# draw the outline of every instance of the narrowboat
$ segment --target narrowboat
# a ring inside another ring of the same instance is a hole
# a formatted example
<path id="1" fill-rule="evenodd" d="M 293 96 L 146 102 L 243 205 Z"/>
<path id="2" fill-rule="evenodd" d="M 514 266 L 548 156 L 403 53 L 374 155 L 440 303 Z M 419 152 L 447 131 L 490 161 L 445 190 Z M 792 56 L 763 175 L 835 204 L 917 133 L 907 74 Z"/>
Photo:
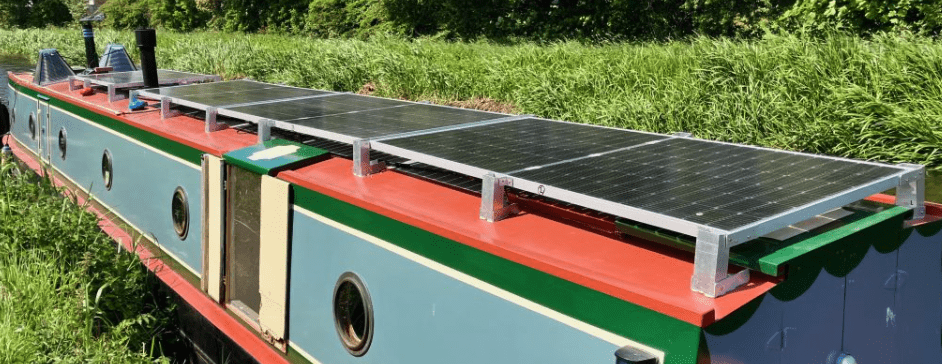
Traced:
<path id="1" fill-rule="evenodd" d="M 9 127 L 8 147 L 17 159 L 85 199 L 105 232 L 140 258 L 178 298 L 184 335 L 198 348 L 202 362 L 317 363 L 765 364 L 942 363 L 942 205 L 924 201 L 925 167 L 912 164 L 894 165 L 705 140 L 686 133 L 660 134 L 328 91 L 158 69 L 154 60 L 155 32 L 138 29 L 139 68 L 122 45 L 110 45 L 99 60 L 92 41 L 86 71 L 75 72 L 53 48 L 40 51 L 35 73 L 10 72 L 4 114 Z"/>

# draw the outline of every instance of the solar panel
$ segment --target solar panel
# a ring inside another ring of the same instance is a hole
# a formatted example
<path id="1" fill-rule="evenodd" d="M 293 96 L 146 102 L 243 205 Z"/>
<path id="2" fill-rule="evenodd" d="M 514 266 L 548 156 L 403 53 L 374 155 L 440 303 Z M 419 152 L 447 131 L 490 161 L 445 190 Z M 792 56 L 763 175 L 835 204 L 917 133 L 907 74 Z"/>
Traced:
<path id="1" fill-rule="evenodd" d="M 412 137 L 387 140 L 383 142 L 392 146 L 485 170 L 501 173 L 506 173 L 527 168 L 624 148 L 636 147 L 641 144 L 666 139 L 668 136 L 626 130 L 598 127 L 533 118 L 527 118 L 510 122 L 492 124 Z"/>
<path id="2" fill-rule="evenodd" d="M 697 251 L 692 288 L 714 297 L 748 281 L 748 271 L 726 277 L 728 248 L 884 190 L 899 187 L 902 194 L 897 201 L 922 212 L 922 166 L 906 165 L 894 166 L 626 130 L 363 96 L 293 88 L 250 81 L 237 81 L 140 91 L 140 96 L 161 99 L 162 115 L 169 113 L 169 102 L 206 111 L 207 131 L 216 130 L 216 114 L 259 124 L 259 138 L 267 138 L 272 129 L 314 137 L 315 142 L 350 151 L 357 176 L 378 172 L 382 166 L 372 161 L 377 157 L 401 172 L 449 184 L 482 194 L 481 217 L 493 222 L 513 210 L 505 200 L 505 186 L 531 194 L 697 237 Z"/>
<path id="3" fill-rule="evenodd" d="M 429 134 L 372 142 L 373 149 L 479 177 L 492 172 L 513 178 L 513 187 L 650 224 L 653 219 L 656 226 L 695 236 L 701 226 L 725 231 L 738 231 L 829 198 L 850 192 L 859 198 L 897 186 L 900 174 L 909 171 L 902 167 L 773 150 L 687 138 L 652 134 L 533 118 L 510 122 L 471 127 Z"/>
<path id="4" fill-rule="evenodd" d="M 411 103 L 403 101 L 350 94 L 332 94 L 328 96 L 309 99 L 279 101 L 254 105 L 227 108 L 229 112 L 222 112 L 226 115 L 240 116 L 248 120 L 268 119 L 285 122 L 291 122 L 304 119 L 309 119 L 374 109 L 383 109 L 393 107 L 413 105 Z"/>
<path id="5" fill-rule="evenodd" d="M 869 182 L 889 177 L 900 172 L 900 168 L 836 160 L 817 156 L 775 152 L 742 146 L 684 138 L 674 138 L 659 143 L 574 161 L 512 173 L 511 176 L 551 186 L 724 230 L 734 230 Z"/>
<path id="6" fill-rule="evenodd" d="M 130 71 L 128 72 L 120 72 L 99 74 L 87 75 L 76 75 L 75 79 L 83 81 L 88 81 L 93 84 L 103 86 L 114 85 L 119 88 L 124 87 L 134 87 L 143 86 L 144 81 L 142 71 Z M 158 70 L 158 79 L 161 84 L 168 85 L 189 82 L 194 82 L 214 80 L 218 79 L 218 76 L 203 75 L 185 72 L 166 70 Z"/>
<path id="7" fill-rule="evenodd" d="M 117 95 L 117 89 L 134 88 L 144 86 L 143 74 L 142 71 L 129 71 L 87 75 L 77 75 L 69 78 L 69 82 L 70 90 L 76 90 L 83 87 L 100 86 L 107 87 L 109 102 L 113 102 L 123 98 L 123 95 Z M 166 85 L 187 84 L 191 83 L 219 81 L 221 77 L 213 75 L 206 75 L 176 71 L 166 70 L 158 70 L 158 80 L 161 85 Z M 80 81 L 77 85 L 76 81 Z"/>
<path id="8" fill-rule="evenodd" d="M 201 108 L 210 107 L 221 107 L 286 99 L 292 99 L 334 94 L 330 92 L 270 84 L 245 80 L 231 81 L 152 89 L 141 91 L 140 96 L 155 98 L 168 97 L 177 101 L 194 105 Z"/>
<path id="9" fill-rule="evenodd" d="M 359 140 L 461 125 L 504 118 L 508 115 L 352 94 L 305 89 L 248 81 L 231 81 L 208 84 L 181 86 L 138 91 L 138 97 L 164 100 L 171 103 L 207 111 L 207 124 L 215 124 L 215 114 L 256 123 L 270 120 L 275 128 L 333 140 L 349 144 Z M 162 107 L 162 112 L 169 113 L 168 105 Z"/>
<path id="10" fill-rule="evenodd" d="M 424 104 L 407 103 L 398 105 L 359 111 L 291 120 L 282 124 L 276 123 L 279 127 L 289 130 L 304 131 L 314 134 L 318 131 L 322 131 L 355 139 L 374 138 L 392 135 L 497 119 L 504 117 L 505 115 L 487 112 L 446 107 Z"/>

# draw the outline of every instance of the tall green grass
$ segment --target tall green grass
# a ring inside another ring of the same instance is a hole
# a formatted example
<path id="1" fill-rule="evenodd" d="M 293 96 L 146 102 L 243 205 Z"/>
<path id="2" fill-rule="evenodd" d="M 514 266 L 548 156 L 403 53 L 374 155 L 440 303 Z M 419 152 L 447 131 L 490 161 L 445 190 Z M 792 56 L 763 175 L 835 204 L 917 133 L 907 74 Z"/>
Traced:
<path id="1" fill-rule="evenodd" d="M 169 362 L 162 354 L 162 342 L 173 342 L 170 310 L 165 297 L 155 293 L 155 279 L 134 255 L 118 248 L 97 226 L 97 218 L 70 199 L 62 197 L 57 189 L 46 180 L 38 180 L 30 173 L 22 173 L 14 163 L 0 164 L 0 363 L 140 363 Z"/>
<path id="2" fill-rule="evenodd" d="M 354 91 L 371 82 L 379 95 L 440 102 L 486 98 L 513 105 L 516 112 L 534 114 L 545 117 L 658 132 L 688 131 L 705 138 L 888 162 L 921 163 L 942 171 L 942 43 L 928 38 L 884 35 L 866 39 L 837 33 L 821 37 L 775 36 L 752 40 L 698 38 L 662 43 L 625 43 L 590 45 L 569 42 L 541 45 L 526 43 L 507 45 L 486 42 L 460 43 L 421 39 L 376 38 L 368 41 L 208 32 L 182 33 L 160 32 L 157 63 L 164 68 L 219 74 L 229 78 L 243 77 L 324 89 Z M 75 64 L 83 63 L 83 43 L 78 29 L 0 31 L 0 52 L 34 55 L 39 48 L 56 47 Z M 98 31 L 99 46 L 116 41 L 134 47 L 133 32 Z"/>

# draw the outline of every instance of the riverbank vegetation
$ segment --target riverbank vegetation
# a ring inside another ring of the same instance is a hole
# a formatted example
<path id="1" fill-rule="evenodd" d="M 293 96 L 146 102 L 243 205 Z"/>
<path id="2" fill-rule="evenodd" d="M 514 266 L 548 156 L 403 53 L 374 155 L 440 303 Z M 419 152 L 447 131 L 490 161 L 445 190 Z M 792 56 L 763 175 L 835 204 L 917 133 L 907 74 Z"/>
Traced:
<path id="1" fill-rule="evenodd" d="M 665 43 L 657 42 L 586 44 L 574 42 L 500 44 L 491 42 L 452 42 L 428 39 L 374 38 L 369 40 L 321 39 L 279 35 L 206 32 L 177 33 L 165 30 L 159 34 L 157 54 L 159 67 L 324 89 L 371 92 L 381 96 L 476 106 L 558 119 L 666 133 L 686 130 L 704 138 L 888 162 L 922 163 L 936 170 L 942 169 L 942 42 L 924 37 L 878 34 L 869 39 L 836 33 L 814 38 L 788 35 L 741 40 L 720 40 L 703 37 Z M 76 66 L 82 63 L 84 50 L 80 32 L 74 29 L 52 30 L 0 30 L 0 52 L 34 57 L 39 48 L 55 47 Z M 99 48 L 109 41 L 134 45 L 132 31 L 98 31 Z"/>
<path id="2" fill-rule="evenodd" d="M 172 316 L 166 298 L 156 291 L 156 280 L 133 254 L 117 248 L 114 242 L 98 228 L 96 217 L 70 199 L 62 197 L 57 189 L 46 180 L 37 178 L 26 169 L 24 173 L 13 163 L 0 164 L 0 287 L 0 363 L 140 363 L 171 362 L 161 353 L 172 351 L 177 339 L 171 334 Z"/>
<path id="3" fill-rule="evenodd" d="M 99 10 L 105 15 L 104 26 L 129 29 L 141 26 L 151 26 L 180 31 L 203 29 L 229 31 L 284 33 L 322 37 L 342 36 L 363 38 L 383 34 L 411 37 L 430 36 L 452 39 L 498 39 L 522 37 L 532 41 L 575 40 L 671 39 L 696 34 L 710 36 L 757 36 L 769 31 L 817 30 L 825 28 L 835 28 L 860 34 L 868 34 L 879 31 L 906 31 L 936 37 L 942 29 L 942 0 L 653 0 L 649 1 L 617 0 L 592 1 L 580 0 L 383 0 L 106 0 Z M 0 27 L 39 27 L 64 24 L 84 17 L 87 0 L 0 0 Z"/>

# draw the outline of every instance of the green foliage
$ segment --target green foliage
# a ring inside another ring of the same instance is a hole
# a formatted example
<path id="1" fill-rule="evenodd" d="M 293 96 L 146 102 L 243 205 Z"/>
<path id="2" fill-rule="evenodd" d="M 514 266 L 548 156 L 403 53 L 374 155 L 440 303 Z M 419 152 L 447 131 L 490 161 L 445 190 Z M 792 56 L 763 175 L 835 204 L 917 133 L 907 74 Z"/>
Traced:
<path id="1" fill-rule="evenodd" d="M 792 26 L 815 29 L 825 29 L 835 27 L 846 29 L 856 32 L 869 32 L 885 30 L 904 30 L 927 34 L 938 35 L 942 28 L 942 0 L 797 0 L 794 6 L 783 14 L 782 20 Z"/>
<path id="2" fill-rule="evenodd" d="M 106 27 L 121 29 L 132 29 L 140 27 L 160 27 L 173 30 L 188 31 L 204 27 L 211 16 L 211 12 L 200 8 L 195 0 L 109 0 L 99 9 L 107 16 L 102 24 Z"/>
<path id="3" fill-rule="evenodd" d="M 182 31 L 189 31 L 205 27 L 206 23 L 211 18 L 211 13 L 199 8 L 195 0 L 151 0 L 150 7 L 151 16 L 150 23 L 153 26 Z"/>
<path id="4" fill-rule="evenodd" d="M 342 36 L 350 36 L 363 37 L 374 31 L 377 26 L 383 22 L 384 12 L 379 2 L 372 0 L 310 0 L 305 25 L 306 30 L 315 35 L 323 37 Z"/>
<path id="5" fill-rule="evenodd" d="M 403 30 L 403 34 L 412 36 L 440 34 L 467 39 L 482 36 L 493 39 L 519 37 L 537 40 L 582 39 L 620 39 L 624 38 L 661 39 L 688 35 L 696 32 L 713 35 L 754 34 L 778 14 L 782 0 L 654 0 L 641 2 L 633 0 L 613 0 L 597 1 L 575 0 L 482 0 L 478 1 L 460 0 L 382 0 L 383 7 L 391 24 L 390 28 Z"/>
<path id="6" fill-rule="evenodd" d="M 21 0 L 0 0 L 0 27 L 31 28 L 35 27 L 56 26 L 61 26 L 73 20 L 69 6 L 64 2 L 70 0 L 33 0 L 29 1 Z"/>
<path id="7" fill-rule="evenodd" d="M 122 29 L 133 29 L 139 27 L 150 26 L 150 0 L 110 0 L 101 6 L 99 10 L 106 15 L 105 19 L 102 24 L 107 27 Z"/>
<path id="8" fill-rule="evenodd" d="M 70 199 L 62 197 L 47 178 L 36 179 L 31 173 L 21 171 L 15 164 L 4 162 L 0 167 L 0 241 L 0 348 L 0 363 L 60 362 L 71 363 L 89 362 L 128 363 L 169 362 L 166 358 L 153 357 L 153 351 L 161 351 L 154 345 L 166 340 L 173 341 L 168 334 L 172 308 L 167 306 L 166 297 L 153 294 L 156 280 L 132 253 L 116 249 L 115 245 L 98 227 L 96 217 Z"/>
<path id="9" fill-rule="evenodd" d="M 160 32 L 159 36 L 158 63 L 163 68 L 222 75 L 227 78 L 245 77 L 300 86 L 342 91 L 356 91 L 367 84 L 375 85 L 377 95 L 446 103 L 484 98 L 515 107 L 516 112 L 558 119 L 659 132 L 689 131 L 698 137 L 879 161 L 921 163 L 942 171 L 942 42 L 930 38 L 879 34 L 869 39 L 827 32 L 818 38 L 771 34 L 759 39 L 720 40 L 701 37 L 666 43 L 649 42 L 588 45 L 576 42 L 498 44 L 484 41 L 461 43 L 422 38 L 413 40 L 375 36 L 368 41 L 332 39 L 325 40 L 277 35 Z M 16 31 L 0 30 L 0 52 L 34 55 L 40 45 L 56 47 L 69 59 L 82 59 L 81 37 L 73 30 Z M 100 31 L 98 37 L 104 41 L 130 42 L 130 32 Z"/>

